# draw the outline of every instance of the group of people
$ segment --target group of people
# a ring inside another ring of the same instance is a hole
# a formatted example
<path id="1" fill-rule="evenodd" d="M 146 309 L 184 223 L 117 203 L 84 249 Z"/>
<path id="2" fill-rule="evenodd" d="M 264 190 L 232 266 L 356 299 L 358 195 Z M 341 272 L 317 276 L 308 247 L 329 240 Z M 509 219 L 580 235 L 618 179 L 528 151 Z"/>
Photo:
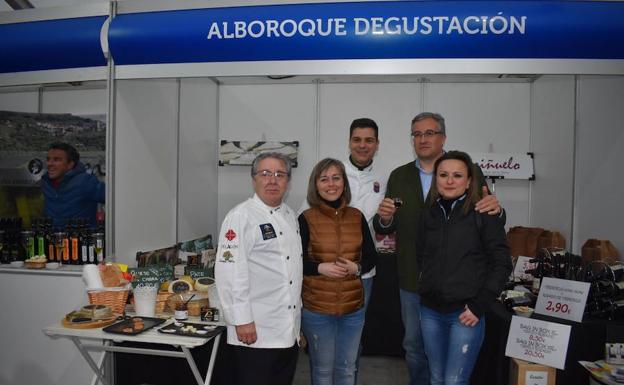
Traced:
<path id="1" fill-rule="evenodd" d="M 501 290 L 511 271 L 511 260 L 504 229 L 505 214 L 495 196 L 490 195 L 482 173 L 465 152 L 443 150 L 446 134 L 444 118 L 440 114 L 425 112 L 413 118 L 410 133 L 417 159 L 393 170 L 387 179 L 372 163 L 379 146 L 378 126 L 372 119 L 364 118 L 354 120 L 350 127 L 349 142 L 350 157 L 343 162 L 330 158 L 323 159 L 313 168 L 309 181 L 306 200 L 298 214 L 283 202 L 292 175 L 289 159 L 278 153 L 263 153 L 254 160 L 251 171 L 254 196 L 232 209 L 225 218 L 220 231 L 215 272 L 216 284 L 228 330 L 227 341 L 231 345 L 240 368 L 237 372 L 239 384 L 291 384 L 295 372 L 301 331 L 307 340 L 311 367 L 312 384 L 356 384 L 361 335 L 378 256 L 372 234 L 395 234 L 402 318 L 405 329 L 404 341 L 410 384 L 468 384 L 484 335 L 484 314 Z"/>

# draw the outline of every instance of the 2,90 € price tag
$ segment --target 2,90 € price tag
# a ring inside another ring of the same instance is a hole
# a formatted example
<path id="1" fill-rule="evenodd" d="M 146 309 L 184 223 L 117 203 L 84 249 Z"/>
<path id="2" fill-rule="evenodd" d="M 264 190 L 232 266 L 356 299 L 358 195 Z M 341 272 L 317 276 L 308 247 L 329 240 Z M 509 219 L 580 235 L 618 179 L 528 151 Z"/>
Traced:
<path id="1" fill-rule="evenodd" d="M 563 319 L 581 322 L 590 286 L 589 283 L 550 278 L 543 278 L 535 310 L 536 313 L 542 314 Z"/>

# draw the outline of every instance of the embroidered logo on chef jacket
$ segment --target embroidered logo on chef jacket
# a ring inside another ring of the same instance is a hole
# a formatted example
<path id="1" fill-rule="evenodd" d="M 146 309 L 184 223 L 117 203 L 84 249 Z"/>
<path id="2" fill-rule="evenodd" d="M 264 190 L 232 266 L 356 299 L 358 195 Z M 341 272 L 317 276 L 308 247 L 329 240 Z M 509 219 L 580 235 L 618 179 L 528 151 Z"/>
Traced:
<path id="1" fill-rule="evenodd" d="M 234 255 L 228 250 L 227 250 L 223 253 L 222 258 L 223 259 L 219 262 L 227 262 L 232 263 L 234 262 L 233 257 L 234 259 Z"/>
<path id="2" fill-rule="evenodd" d="M 231 229 L 230 229 L 226 232 L 225 237 L 230 241 L 231 241 L 236 237 L 236 233 Z"/>
<path id="3" fill-rule="evenodd" d="M 373 185 L 373 189 L 375 193 L 379 193 L 380 191 L 380 186 L 379 182 L 375 181 Z"/>
<path id="4" fill-rule="evenodd" d="M 221 244 L 219 247 L 222 249 L 237 249 L 238 247 L 238 245 L 236 244 Z"/>
<path id="5" fill-rule="evenodd" d="M 260 227 L 263 239 L 264 240 L 272 239 L 277 237 L 276 233 L 271 223 L 267 223 L 265 224 L 261 224 L 259 225 Z"/>

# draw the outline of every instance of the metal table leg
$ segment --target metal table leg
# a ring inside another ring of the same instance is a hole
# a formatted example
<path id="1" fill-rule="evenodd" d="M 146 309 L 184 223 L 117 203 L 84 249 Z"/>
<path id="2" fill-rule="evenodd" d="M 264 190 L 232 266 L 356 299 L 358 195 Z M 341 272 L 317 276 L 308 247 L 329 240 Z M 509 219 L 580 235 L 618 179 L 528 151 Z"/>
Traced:
<path id="1" fill-rule="evenodd" d="M 103 368 L 107 356 L 106 351 L 103 351 L 97 364 L 98 368 Z M 99 379 L 97 375 L 93 377 L 91 382 L 90 385 L 97 385 Z M 111 342 L 107 340 L 103 341 L 103 347 L 110 346 Z M 108 374 L 112 373 L 109 370 Z M 108 376 L 103 376 L 106 377 L 110 377 Z"/>
<path id="2" fill-rule="evenodd" d="M 79 351 L 85 359 L 103 385 L 110 385 L 108 381 L 106 380 L 100 367 L 95 363 L 93 359 L 89 354 L 80 341 L 79 337 L 70 337 Z M 101 354 L 105 355 L 106 351 Z"/>
<path id="3" fill-rule="evenodd" d="M 211 355 L 207 371 L 206 378 L 204 385 L 210 385 L 211 380 L 218 350 L 219 348 L 221 336 L 224 333 L 220 333 L 214 338 L 213 347 L 212 345 Z"/>
<path id="4" fill-rule="evenodd" d="M 203 381 L 196 364 L 189 349 L 185 347 L 180 347 L 186 357 L 187 360 L 195 378 L 198 384 L 199 385 L 210 385 L 212 375 L 220 342 L 221 334 L 220 334 L 215 337 L 213 341 L 213 345 L 211 349 L 211 354 L 209 362 L 206 377 Z"/>

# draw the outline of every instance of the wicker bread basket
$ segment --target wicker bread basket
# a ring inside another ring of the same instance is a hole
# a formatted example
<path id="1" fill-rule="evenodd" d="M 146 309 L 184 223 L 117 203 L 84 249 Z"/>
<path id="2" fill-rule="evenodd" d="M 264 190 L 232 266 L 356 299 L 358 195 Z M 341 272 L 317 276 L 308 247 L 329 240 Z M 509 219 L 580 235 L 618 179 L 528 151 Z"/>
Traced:
<path id="1" fill-rule="evenodd" d="M 87 292 L 88 294 L 90 304 L 99 304 L 109 306 L 112 310 L 114 314 L 125 314 L 125 307 L 128 297 L 130 290 L 126 289 L 124 290 L 91 290 Z"/>
<path id="2" fill-rule="evenodd" d="M 24 264 L 26 268 L 31 269 L 42 269 L 46 267 L 46 262 L 35 262 L 25 261 Z"/>

